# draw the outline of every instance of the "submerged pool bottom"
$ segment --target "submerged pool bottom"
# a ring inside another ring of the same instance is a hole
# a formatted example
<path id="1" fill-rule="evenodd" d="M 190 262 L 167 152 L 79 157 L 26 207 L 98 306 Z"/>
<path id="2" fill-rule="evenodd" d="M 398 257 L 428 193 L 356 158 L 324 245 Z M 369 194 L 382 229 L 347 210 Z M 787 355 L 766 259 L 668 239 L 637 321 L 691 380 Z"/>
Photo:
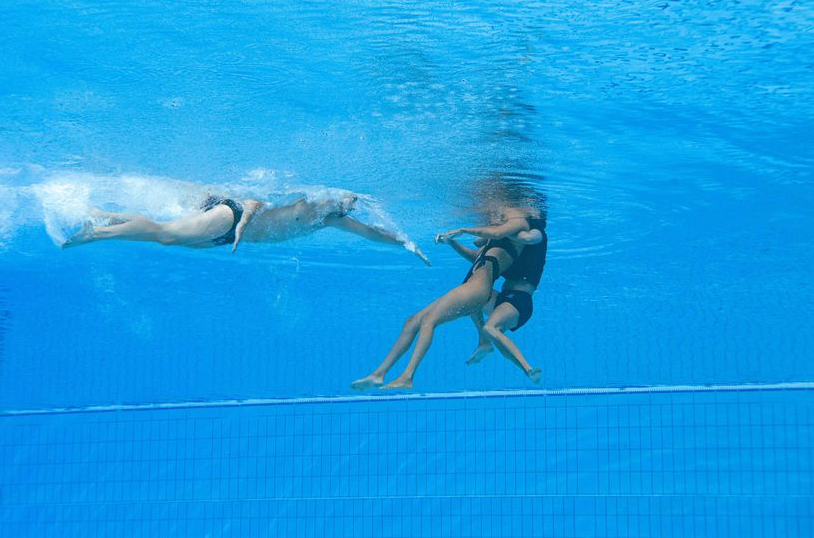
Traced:
<path id="1" fill-rule="evenodd" d="M 309 403 L 0 416 L 0 528 L 5 536 L 171 536 L 412 537 L 461 536 L 495 537 L 726 536 L 810 536 L 814 525 L 814 391 L 804 390 L 747 391 L 524 396 L 358 401 L 324 401 Z"/>

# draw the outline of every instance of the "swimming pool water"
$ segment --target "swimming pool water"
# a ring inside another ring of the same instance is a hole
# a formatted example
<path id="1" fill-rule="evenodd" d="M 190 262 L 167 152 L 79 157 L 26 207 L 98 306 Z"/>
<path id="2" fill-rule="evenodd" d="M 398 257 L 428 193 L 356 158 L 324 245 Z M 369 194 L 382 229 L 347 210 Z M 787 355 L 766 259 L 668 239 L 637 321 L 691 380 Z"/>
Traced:
<path id="1" fill-rule="evenodd" d="M 811 391 L 812 365 L 812 119 L 811 6 L 800 2 L 599 2 L 583 6 L 560 2 L 144 2 L 43 1 L 0 5 L 0 199 L 0 535 L 557 536 L 808 536 L 812 527 Z M 466 368 L 476 335 L 464 321 L 442 327 L 416 378 L 416 399 L 353 399 L 347 383 L 369 372 L 387 352 L 404 319 L 461 280 L 467 265 L 432 235 L 477 220 L 478 197 L 488 185 L 514 182 L 534 188 L 547 200 L 549 257 L 530 323 L 515 335 L 532 363 L 545 371 L 538 388 L 498 355 Z M 409 235 L 434 261 L 429 269 L 407 252 L 326 231 L 288 243 L 201 252 L 113 241 L 61 252 L 53 243 L 76 229 L 91 204 L 170 219 L 188 213 L 209 189 L 285 203 L 301 192 L 322 196 L 334 187 L 369 195 L 360 217 Z M 612 390 L 631 386 L 685 387 L 632 395 Z M 255 399 L 257 405 L 212 403 Z"/>

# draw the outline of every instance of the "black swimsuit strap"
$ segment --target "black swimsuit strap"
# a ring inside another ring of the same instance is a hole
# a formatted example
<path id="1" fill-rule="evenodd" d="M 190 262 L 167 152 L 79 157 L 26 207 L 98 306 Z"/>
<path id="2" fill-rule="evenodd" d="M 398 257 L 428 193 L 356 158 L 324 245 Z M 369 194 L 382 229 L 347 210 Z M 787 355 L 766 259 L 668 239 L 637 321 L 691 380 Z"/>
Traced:
<path id="1" fill-rule="evenodd" d="M 499 278 L 500 274 L 500 265 L 498 260 L 496 257 L 488 255 L 484 255 L 478 259 L 473 266 L 473 272 L 479 268 L 483 266 L 488 262 L 492 264 L 492 271 L 493 269 L 492 280 L 494 282 Z"/>
<path id="2" fill-rule="evenodd" d="M 485 246 L 483 252 L 487 252 L 493 248 L 500 248 L 507 252 L 507 254 L 511 257 L 513 262 L 517 259 L 519 254 L 516 247 L 512 241 L 509 238 L 505 237 L 498 240 L 489 240 Z"/>
<path id="3" fill-rule="evenodd" d="M 530 217 L 527 219 L 530 229 L 536 229 L 541 231 L 545 230 L 546 226 L 546 220 L 542 218 L 532 218 Z"/>

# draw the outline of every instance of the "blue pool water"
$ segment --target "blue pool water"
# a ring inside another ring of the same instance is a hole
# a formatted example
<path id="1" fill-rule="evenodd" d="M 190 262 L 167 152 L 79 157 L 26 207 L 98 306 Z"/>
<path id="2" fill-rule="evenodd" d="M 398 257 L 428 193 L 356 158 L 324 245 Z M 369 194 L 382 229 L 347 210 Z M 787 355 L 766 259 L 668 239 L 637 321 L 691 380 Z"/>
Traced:
<path id="1" fill-rule="evenodd" d="M 597 2 L 585 6 L 562 2 L 42 2 L 6 1 L 0 12 L 0 338 L 0 536 L 810 536 L 814 517 L 812 267 L 814 263 L 813 178 L 814 8 L 805 2 Z M 377 394 L 358 399 L 347 384 L 370 371 L 388 351 L 405 318 L 460 281 L 468 265 L 432 236 L 448 228 L 478 223 L 480 195 L 495 185 L 520 183 L 545 197 L 550 251 L 531 322 L 513 336 L 544 378 L 538 387 L 496 354 L 477 366 L 463 365 L 477 340 L 464 320 L 442 326 L 406 400 Z M 91 205 L 167 219 L 188 215 L 211 190 L 287 204 L 298 196 L 325 197 L 339 188 L 364 194 L 358 217 L 413 239 L 434 262 L 429 268 L 405 250 L 366 242 L 334 230 L 279 244 L 195 251 L 136 243 L 105 242 L 65 251 L 55 246 L 79 228 Z"/>

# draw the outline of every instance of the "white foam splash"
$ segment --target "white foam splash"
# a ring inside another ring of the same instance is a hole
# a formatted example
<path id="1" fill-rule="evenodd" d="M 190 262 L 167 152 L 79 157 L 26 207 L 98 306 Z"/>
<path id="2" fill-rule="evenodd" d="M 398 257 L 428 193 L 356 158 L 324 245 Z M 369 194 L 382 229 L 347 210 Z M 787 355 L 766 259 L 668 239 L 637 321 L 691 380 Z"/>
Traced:
<path id="1" fill-rule="evenodd" d="M 17 203 L 17 196 L 15 190 L 11 187 L 0 184 L 0 200 L 3 200 L 3 204 L 0 205 L 0 249 L 4 249 L 8 244 L 12 238 L 15 227 L 13 218 Z"/>
<path id="2" fill-rule="evenodd" d="M 52 173 L 44 182 L 33 185 L 29 188 L 41 205 L 43 221 L 47 232 L 56 245 L 62 245 L 82 223 L 90 218 L 90 211 L 93 207 L 109 210 L 144 214 L 154 219 L 165 220 L 177 219 L 193 211 L 206 195 L 206 187 L 197 184 L 160 177 L 132 174 L 117 176 L 109 176 L 81 173 Z"/>
<path id="3" fill-rule="evenodd" d="M 33 186 L 32 190 L 35 195 L 39 199 L 43 209 L 43 217 L 47 233 L 58 247 L 66 242 L 69 236 L 68 231 L 80 224 L 88 215 L 90 192 L 89 186 L 80 184 L 57 182 L 52 182 Z"/>

